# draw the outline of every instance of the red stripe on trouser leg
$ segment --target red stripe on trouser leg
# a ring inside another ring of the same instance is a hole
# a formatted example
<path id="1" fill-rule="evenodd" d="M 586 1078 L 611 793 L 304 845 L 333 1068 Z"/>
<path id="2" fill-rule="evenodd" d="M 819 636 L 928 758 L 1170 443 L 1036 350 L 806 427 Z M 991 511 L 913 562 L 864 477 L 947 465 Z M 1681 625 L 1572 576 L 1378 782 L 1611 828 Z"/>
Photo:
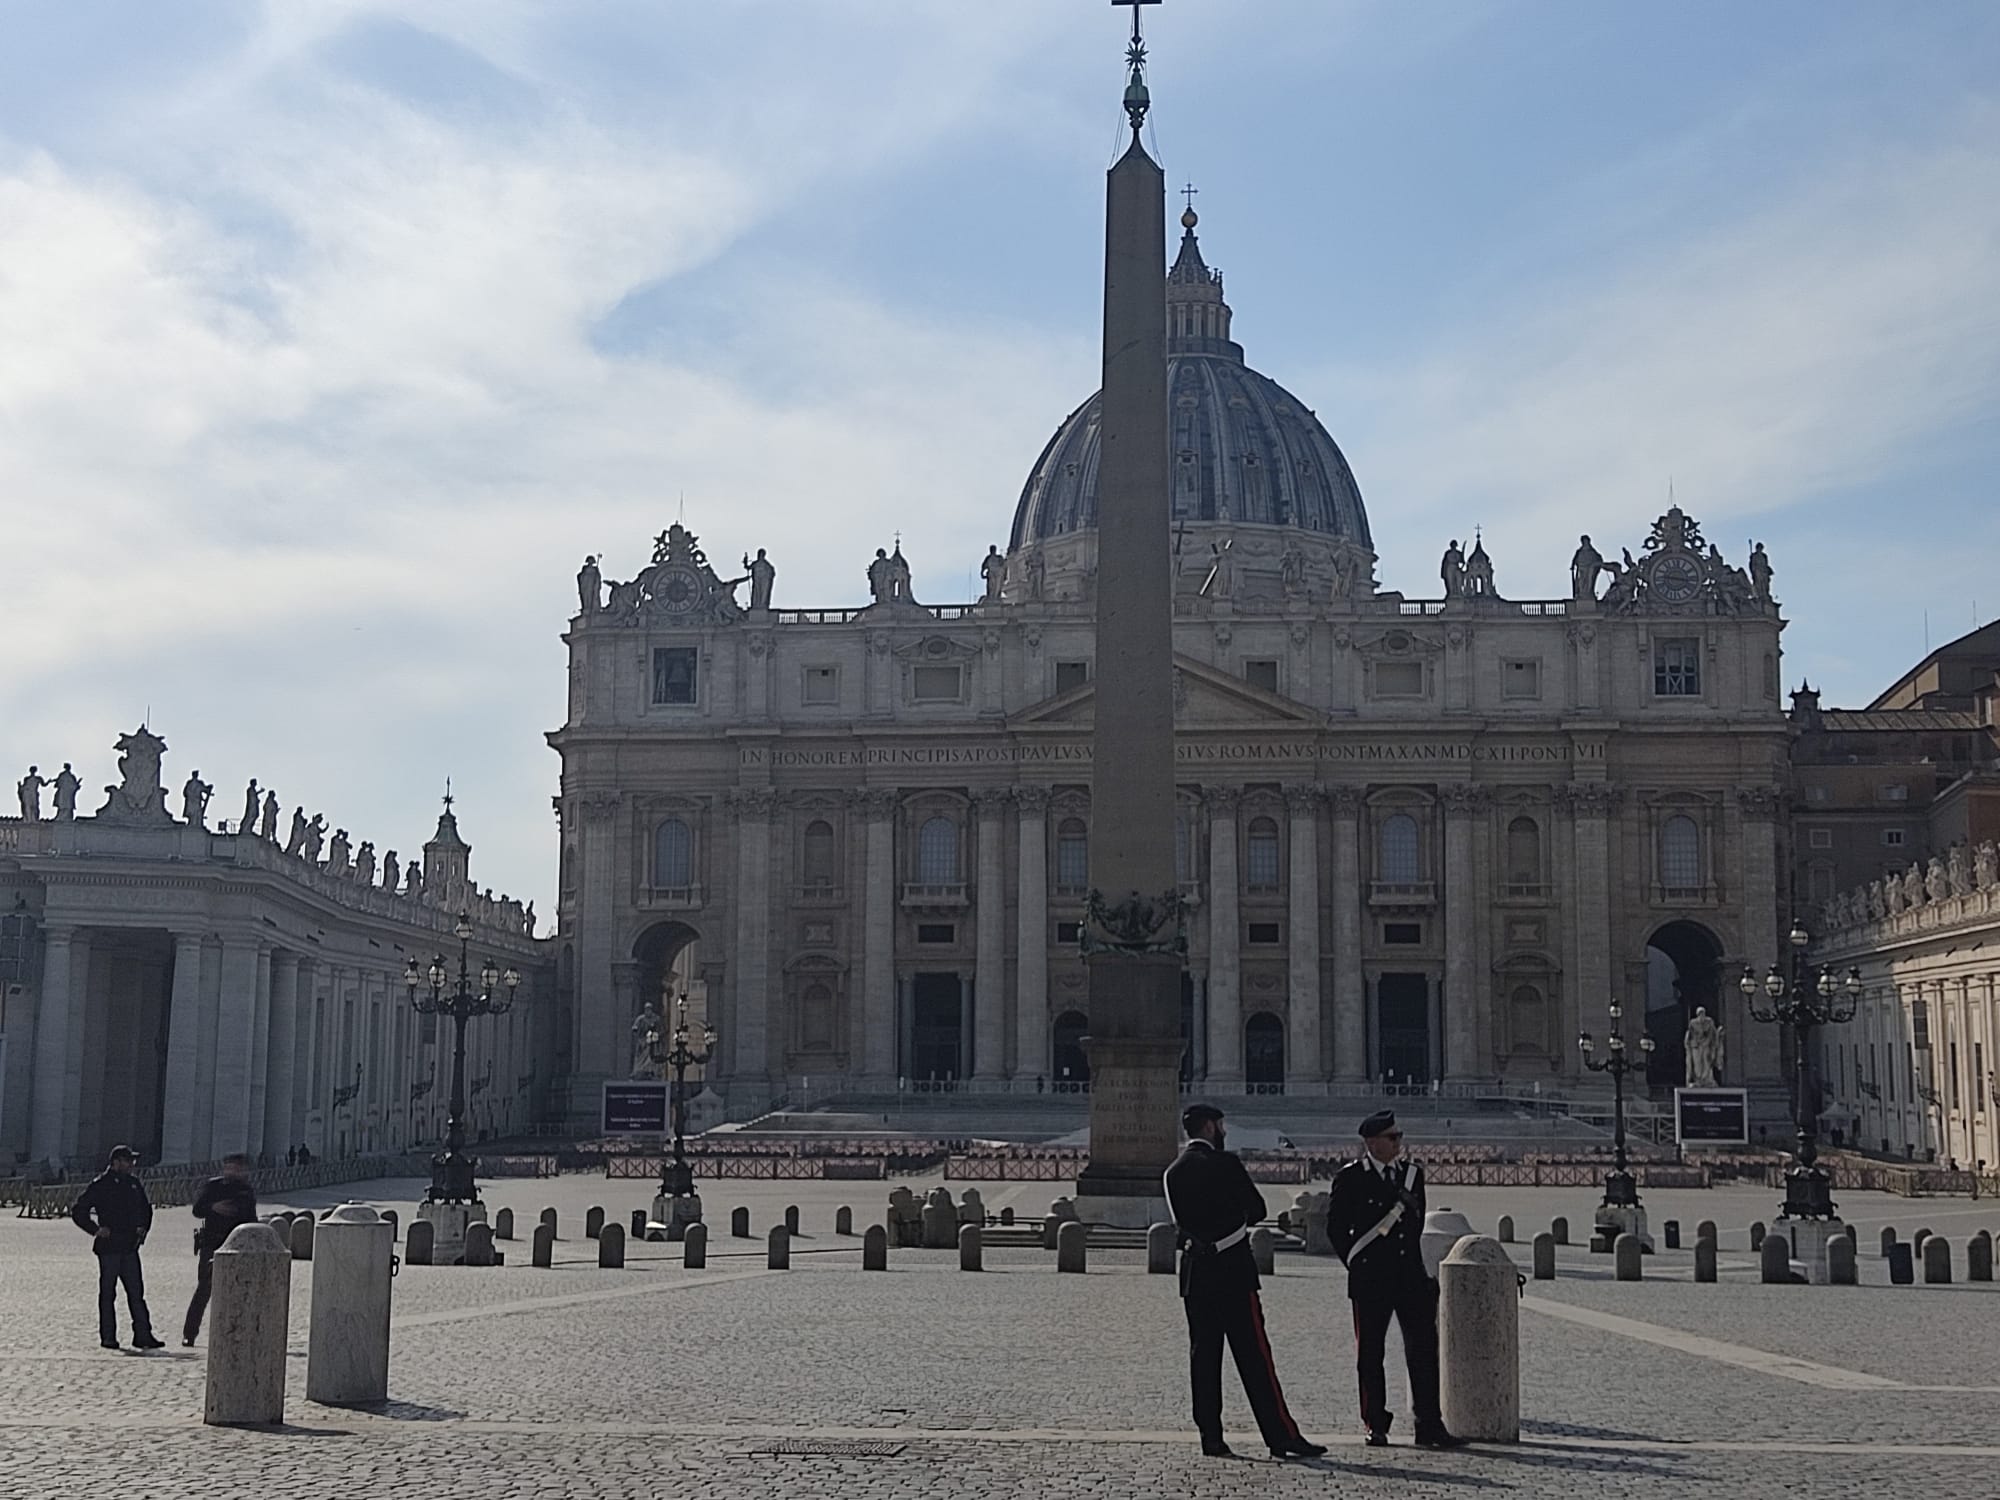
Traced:
<path id="1" fill-rule="evenodd" d="M 1287 1407 L 1277 1373 L 1273 1354 L 1267 1336 L 1261 1310 L 1261 1298 L 1253 1291 L 1250 1295 L 1251 1311 L 1259 1345 L 1266 1368 L 1272 1394 L 1277 1406 L 1277 1411 L 1289 1436 L 1296 1441 L 1301 1434 Z"/>
<path id="2" fill-rule="evenodd" d="M 1358 1303 L 1350 1301 L 1350 1308 L 1354 1331 L 1357 1366 L 1361 1350 L 1361 1329 Z M 1362 1383 L 1359 1393 L 1359 1408 L 1365 1426 L 1370 1420 L 1370 1415 L 1367 1408 L 1367 1397 L 1366 1384 Z"/>

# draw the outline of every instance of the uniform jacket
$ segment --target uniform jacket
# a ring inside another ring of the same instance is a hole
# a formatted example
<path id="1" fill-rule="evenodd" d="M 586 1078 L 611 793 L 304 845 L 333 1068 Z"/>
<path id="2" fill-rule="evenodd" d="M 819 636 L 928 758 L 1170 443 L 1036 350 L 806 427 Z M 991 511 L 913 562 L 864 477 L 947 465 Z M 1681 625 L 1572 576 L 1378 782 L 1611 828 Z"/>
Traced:
<path id="1" fill-rule="evenodd" d="M 255 1220 L 257 1213 L 256 1194 L 248 1179 L 219 1175 L 208 1180 L 199 1191 L 192 1206 L 193 1215 L 201 1222 L 195 1238 L 196 1250 L 214 1250 L 220 1247 L 234 1227 Z"/>
<path id="2" fill-rule="evenodd" d="M 1429 1280 L 1420 1251 L 1425 1212 L 1425 1192 L 1422 1168 L 1411 1162 L 1397 1163 L 1386 1177 L 1363 1158 L 1344 1165 L 1332 1180 L 1327 1232 L 1337 1255 L 1348 1267 L 1349 1298 L 1360 1299 L 1416 1281 Z M 1405 1210 L 1395 1226 L 1355 1253 L 1356 1243 L 1380 1222 L 1400 1200 Z"/>
<path id="3" fill-rule="evenodd" d="M 1265 1201 L 1237 1156 L 1198 1139 L 1190 1140 L 1164 1176 L 1167 1203 L 1184 1249 L 1179 1270 L 1182 1297 L 1255 1291 L 1260 1283 L 1247 1236 L 1223 1251 L 1215 1251 L 1212 1246 L 1236 1231 L 1256 1224 L 1266 1215 Z"/>
<path id="4" fill-rule="evenodd" d="M 100 1229 L 110 1231 L 106 1239 L 93 1241 L 95 1253 L 127 1253 L 137 1250 L 144 1240 L 152 1222 L 152 1207 L 140 1179 L 130 1172 L 120 1173 L 106 1170 L 91 1181 L 71 1207 L 71 1220 L 82 1230 L 94 1236 Z"/>

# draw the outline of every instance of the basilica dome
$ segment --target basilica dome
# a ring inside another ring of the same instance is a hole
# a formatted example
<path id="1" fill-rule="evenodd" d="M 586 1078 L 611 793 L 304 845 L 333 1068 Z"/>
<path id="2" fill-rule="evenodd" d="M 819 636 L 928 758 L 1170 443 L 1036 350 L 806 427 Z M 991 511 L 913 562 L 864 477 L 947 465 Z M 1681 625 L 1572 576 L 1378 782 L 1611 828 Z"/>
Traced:
<path id="1" fill-rule="evenodd" d="M 1183 214 L 1184 238 L 1168 280 L 1168 366 L 1173 518 L 1176 525 L 1222 524 L 1297 528 L 1373 552 L 1359 486 L 1338 446 L 1310 409 L 1276 382 L 1246 365 L 1241 347 L 1230 339 L 1230 310 L 1223 298 L 1221 273 L 1205 266 L 1194 232 L 1196 214 Z M 1096 528 L 1097 518 L 1101 391 L 1069 415 L 1045 446 L 1020 496 L 1010 538 L 1009 552 Z"/>

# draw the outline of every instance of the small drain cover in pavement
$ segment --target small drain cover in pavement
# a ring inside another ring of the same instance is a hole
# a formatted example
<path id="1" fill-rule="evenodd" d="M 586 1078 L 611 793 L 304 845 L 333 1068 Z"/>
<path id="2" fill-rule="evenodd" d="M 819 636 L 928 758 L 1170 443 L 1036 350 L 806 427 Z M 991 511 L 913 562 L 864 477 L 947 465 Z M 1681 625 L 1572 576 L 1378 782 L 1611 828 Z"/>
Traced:
<path id="1" fill-rule="evenodd" d="M 757 1445 L 750 1452 L 760 1455 L 856 1457 L 861 1458 L 886 1458 L 899 1456 L 906 1448 L 906 1443 L 891 1441 L 799 1438 L 774 1440 Z"/>

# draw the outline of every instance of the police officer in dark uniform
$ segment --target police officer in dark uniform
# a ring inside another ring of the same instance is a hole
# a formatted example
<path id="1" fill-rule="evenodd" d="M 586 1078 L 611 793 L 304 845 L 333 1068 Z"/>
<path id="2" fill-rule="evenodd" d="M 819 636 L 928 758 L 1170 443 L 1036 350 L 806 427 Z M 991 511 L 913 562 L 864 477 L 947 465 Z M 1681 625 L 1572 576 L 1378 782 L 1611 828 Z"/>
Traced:
<path id="1" fill-rule="evenodd" d="M 128 1299 L 133 1331 L 132 1344 L 135 1349 L 150 1350 L 165 1347 L 154 1336 L 144 1290 L 140 1251 L 152 1223 L 152 1208 L 143 1185 L 132 1170 L 136 1158 L 130 1148 L 120 1144 L 111 1150 L 106 1170 L 91 1181 L 73 1204 L 70 1217 L 78 1228 L 91 1235 L 99 1273 L 98 1303 L 101 1345 L 108 1349 L 118 1349 L 116 1300 L 121 1283 Z"/>
<path id="2" fill-rule="evenodd" d="M 235 1152 L 223 1158 L 223 1173 L 208 1180 L 197 1194 L 191 1210 L 200 1223 L 193 1242 L 198 1259 L 197 1286 L 184 1320 L 182 1345 L 192 1347 L 199 1333 L 212 1290 L 212 1259 L 234 1228 L 257 1219 L 257 1205 L 254 1187 L 249 1179 L 249 1166 L 246 1154 Z"/>
<path id="3" fill-rule="evenodd" d="M 1462 1441 L 1446 1429 L 1440 1411 L 1437 1326 L 1438 1284 L 1424 1266 L 1420 1241 L 1426 1212 L 1423 1169 L 1402 1154 L 1403 1134 L 1392 1113 L 1382 1110 L 1362 1121 L 1363 1155 L 1341 1168 L 1332 1181 L 1328 1233 L 1335 1251 L 1347 1267 L 1359 1381 L 1361 1414 L 1369 1446 L 1386 1446 L 1393 1414 L 1388 1410 L 1384 1361 L 1386 1335 L 1392 1317 L 1399 1323 L 1416 1417 L 1415 1443 L 1432 1448 L 1458 1447 Z"/>
<path id="4" fill-rule="evenodd" d="M 1193 1415 L 1206 1456 L 1229 1457 L 1222 1426 L 1221 1355 L 1227 1340 L 1264 1440 L 1275 1457 L 1319 1457 L 1327 1450 L 1303 1438 L 1284 1401 L 1263 1320 L 1256 1267 L 1248 1241 L 1249 1229 L 1265 1216 L 1265 1202 L 1238 1157 L 1224 1150 L 1223 1113 L 1207 1104 L 1193 1104 L 1182 1115 L 1188 1143 L 1164 1176 L 1165 1193 L 1180 1247 L 1179 1286 L 1189 1329 Z"/>

